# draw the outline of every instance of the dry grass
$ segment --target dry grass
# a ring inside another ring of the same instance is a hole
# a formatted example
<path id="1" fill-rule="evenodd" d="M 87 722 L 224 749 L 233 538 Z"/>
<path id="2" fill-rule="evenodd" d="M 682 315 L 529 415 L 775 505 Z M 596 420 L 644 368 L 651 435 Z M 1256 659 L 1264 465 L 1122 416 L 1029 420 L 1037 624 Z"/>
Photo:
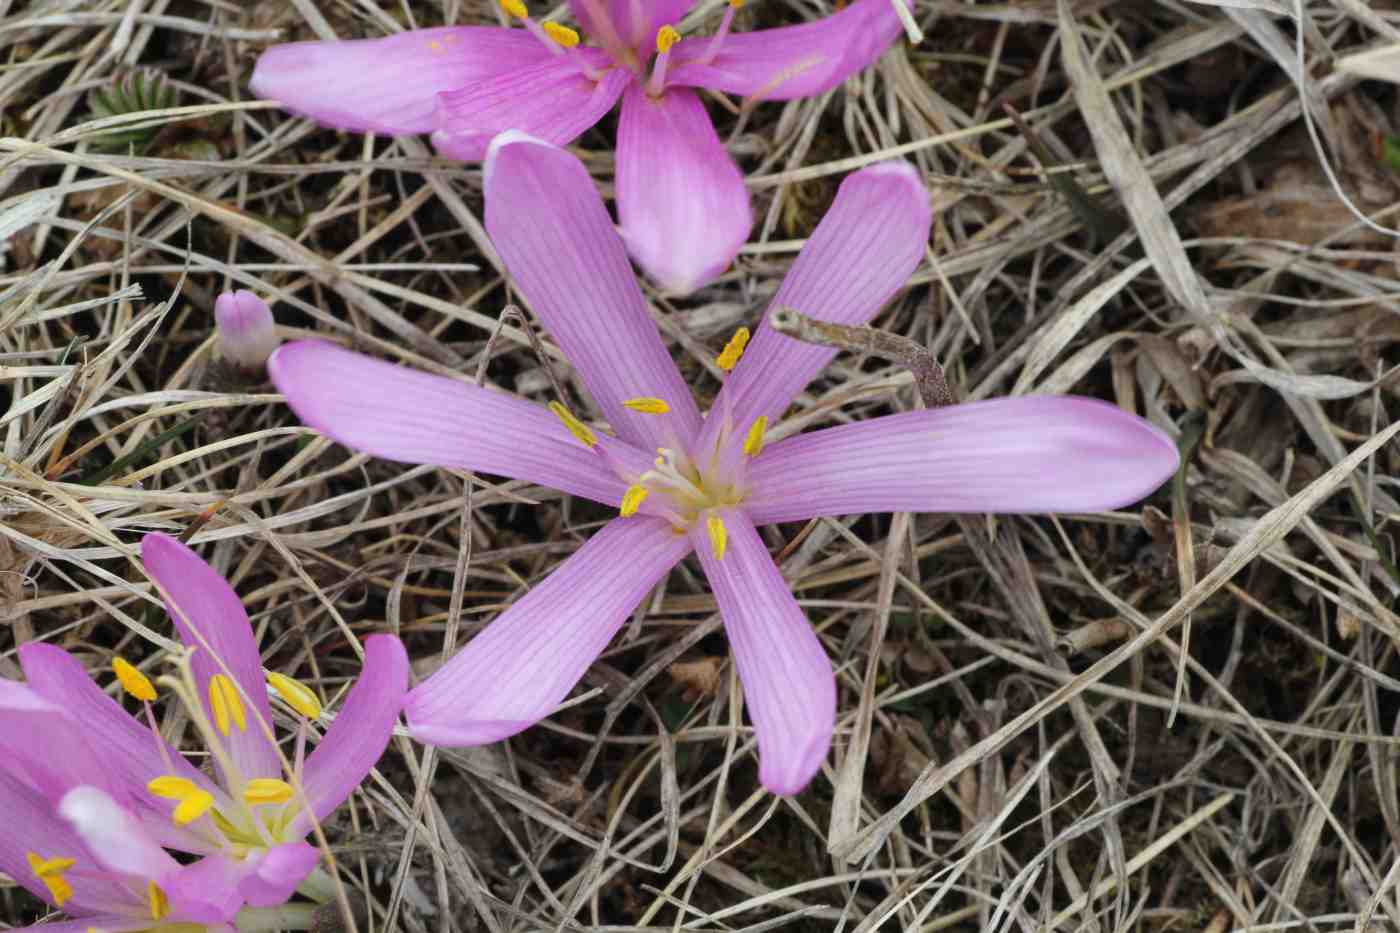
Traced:
<path id="1" fill-rule="evenodd" d="M 1112 399 L 1180 435 L 1190 458 L 1182 476 L 1139 510 L 1052 518 L 857 517 L 775 529 L 772 546 L 838 668 L 841 714 L 834 756 L 806 794 L 782 801 L 763 793 L 713 601 L 693 569 L 676 571 L 589 675 L 574 703 L 544 724 L 499 746 L 432 753 L 400 737 L 362 793 L 325 828 L 361 930 L 1313 930 L 1397 928 L 1400 829 L 1395 519 L 1396 240 L 1360 222 L 1336 198 L 1320 157 L 1357 207 L 1393 228 L 1400 175 L 1380 154 L 1400 115 L 1395 90 L 1330 72 L 1331 58 L 1400 33 L 1395 3 L 1312 0 L 1297 31 L 1282 2 L 917 2 L 921 45 L 902 44 L 874 70 L 824 98 L 743 110 L 717 99 L 712 108 L 749 176 L 760 222 L 734 270 L 696 297 L 651 296 L 676 355 L 704 395 L 717 387 L 700 362 L 739 322 L 753 323 L 847 170 L 897 153 L 918 163 L 938 211 L 927 261 L 878 324 L 933 349 L 960 398 L 1071 391 Z M 538 488 L 358 457 L 302 428 L 266 385 L 241 384 L 210 361 L 213 296 L 234 285 L 268 295 L 288 337 L 316 333 L 420 368 L 472 372 L 544 402 L 551 389 L 519 321 L 501 323 L 510 296 L 482 231 L 479 168 L 433 160 L 426 142 L 333 134 L 248 99 L 246 80 L 259 51 L 278 39 L 376 35 L 415 23 L 496 21 L 486 2 L 135 0 L 0 0 L 0 432 L 0 667 L 15 677 L 14 646 L 47 638 L 103 668 L 113 650 L 159 665 L 171 631 L 133 554 L 142 531 L 188 532 L 245 598 L 270 667 L 309 679 L 332 698 L 357 671 L 356 638 L 396 631 L 424 671 L 572 552 L 605 513 Z M 788 430 L 912 406 L 911 376 L 883 359 L 844 353 L 798 402 Z M 100 118 L 89 100 L 140 65 L 169 81 L 160 109 Z M 1127 225 L 1096 238 L 1046 170 L 1072 180 Z M 766 0 L 743 13 L 748 27 L 815 16 L 821 3 Z M 611 123 L 581 138 L 579 153 L 609 191 Z M 37 903 L 14 887 L 3 891 L 5 920 L 32 922 Z M 1011 103 L 1058 163 L 1043 165 L 1002 109 Z M 719 4 L 704 2 L 690 27 L 712 29 Z"/>

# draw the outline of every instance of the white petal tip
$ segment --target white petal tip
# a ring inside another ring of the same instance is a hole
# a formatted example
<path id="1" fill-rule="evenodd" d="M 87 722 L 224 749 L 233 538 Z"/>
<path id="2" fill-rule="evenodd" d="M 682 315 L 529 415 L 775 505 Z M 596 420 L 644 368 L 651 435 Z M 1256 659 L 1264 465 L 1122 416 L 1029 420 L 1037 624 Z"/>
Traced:
<path id="1" fill-rule="evenodd" d="M 483 181 L 488 184 L 493 171 L 496 158 L 502 149 L 517 143 L 533 144 L 557 150 L 559 147 L 522 131 L 511 129 L 497 134 L 488 145 L 483 167 Z"/>

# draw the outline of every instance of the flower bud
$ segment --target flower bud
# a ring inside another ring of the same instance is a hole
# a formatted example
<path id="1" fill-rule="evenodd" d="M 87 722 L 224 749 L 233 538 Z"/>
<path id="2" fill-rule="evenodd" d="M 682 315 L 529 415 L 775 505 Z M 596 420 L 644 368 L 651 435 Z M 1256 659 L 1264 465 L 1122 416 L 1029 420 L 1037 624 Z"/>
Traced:
<path id="1" fill-rule="evenodd" d="M 250 291 L 241 290 L 218 295 L 215 310 L 218 348 L 224 358 L 246 369 L 261 370 L 271 354 L 279 345 L 281 339 L 276 335 L 274 320 L 268 305 Z"/>

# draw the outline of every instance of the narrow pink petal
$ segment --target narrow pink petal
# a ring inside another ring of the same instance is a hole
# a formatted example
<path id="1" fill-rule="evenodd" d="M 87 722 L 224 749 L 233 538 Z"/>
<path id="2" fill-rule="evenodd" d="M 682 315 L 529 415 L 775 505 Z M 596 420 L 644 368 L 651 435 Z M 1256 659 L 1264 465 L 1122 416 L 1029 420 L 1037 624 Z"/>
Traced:
<path id="1" fill-rule="evenodd" d="M 568 54 L 551 58 L 439 94 L 437 118 L 432 140 L 439 152 L 452 158 L 473 162 L 484 158 L 493 137 L 506 130 L 519 130 L 555 144 L 569 143 L 608 114 L 626 86 L 634 80 L 630 72 L 612 67 L 610 59 L 600 50 L 578 47 Z M 599 79 L 590 78 L 579 69 L 582 63 L 602 73 Z"/>
<path id="2" fill-rule="evenodd" d="M 167 820 L 174 803 L 149 794 L 145 785 L 156 776 L 171 774 L 191 780 L 214 793 L 220 793 L 213 783 L 146 725 L 126 712 L 120 704 L 100 689 L 81 664 L 67 652 L 55 646 L 32 641 L 19 648 L 20 661 L 29 686 L 40 696 L 68 711 L 73 719 L 86 727 L 90 736 L 101 736 L 101 762 L 108 789 L 120 789 L 127 795 L 118 799 L 125 805 L 151 810 L 154 821 L 163 824 L 159 837 L 162 844 L 187 850 L 189 842 L 186 831 Z"/>
<path id="3" fill-rule="evenodd" d="M 302 422 L 351 448 L 392 460 L 439 465 L 522 479 L 614 506 L 619 504 L 628 484 L 610 464 L 617 464 L 628 477 L 650 469 L 653 455 L 599 434 L 599 452 L 582 445 L 547 408 L 494 390 L 393 365 L 319 341 L 297 341 L 281 347 L 269 361 L 269 376 Z"/>
<path id="4" fill-rule="evenodd" d="M 741 509 L 727 509 L 720 513 L 727 530 L 727 547 L 722 559 L 716 558 L 705 522 L 696 522 L 689 534 L 721 610 L 759 746 L 761 784 L 777 795 L 793 795 L 804 789 L 825 759 L 835 726 L 835 682 L 830 661 L 749 517 Z"/>
<path id="5" fill-rule="evenodd" d="M 91 783 L 119 797 L 127 795 L 131 787 L 109 768 L 101 753 L 105 744 L 102 734 L 93 731 L 64 705 L 52 702 L 27 685 L 0 678 L 0 760 L 4 760 L 4 770 L 56 804 L 69 789 Z M 64 750 L 62 755 L 52 753 L 57 747 Z"/>
<path id="6" fill-rule="evenodd" d="M 317 820 L 325 820 L 361 782 L 383 753 L 399 715 L 408 686 L 409 669 L 407 655 L 398 637 L 380 634 L 366 639 L 364 664 L 361 674 L 332 724 L 304 765 L 303 784 L 307 799 Z M 309 821 L 300 816 L 296 825 L 310 827 Z"/>
<path id="7" fill-rule="evenodd" d="M 932 219 L 927 192 L 913 166 L 901 160 L 879 163 L 848 176 L 841 185 L 833 204 L 805 244 L 774 297 L 736 369 L 728 377 L 713 410 L 725 414 L 708 418 L 697 449 L 708 449 L 728 424 L 742 443 L 744 429 L 762 414 L 775 424 L 796 395 L 829 363 L 838 351 L 792 339 L 774 332 L 766 319 L 770 310 L 787 306 L 817 319 L 850 325 L 866 324 L 907 280 L 924 255 Z"/>
<path id="8" fill-rule="evenodd" d="M 478 634 L 438 671 L 409 693 L 405 707 L 411 733 L 422 742 L 450 746 L 486 744 L 515 734 L 552 713 L 596 659 L 647 593 L 690 549 L 690 541 L 662 520 L 639 517 L 611 521 L 550 575 Z"/>
<path id="9" fill-rule="evenodd" d="M 273 907 L 285 903 L 316 865 L 319 859 L 319 850 L 304 842 L 294 842 L 255 852 L 242 861 L 243 873 L 238 884 L 238 892 L 254 907 Z"/>
<path id="10" fill-rule="evenodd" d="M 1041 396 L 992 400 L 892 415 L 796 436 L 771 445 L 752 464 L 748 474 L 751 491 L 743 506 L 757 523 L 804 520 L 812 517 L 890 511 L 996 513 L 1100 511 L 1131 504 L 1150 494 L 1176 471 L 1179 460 L 1174 442 L 1155 426 L 1108 403 L 1088 398 Z"/>
<path id="11" fill-rule="evenodd" d="M 655 51 L 655 36 L 661 26 L 677 24 L 688 12 L 696 0 L 569 0 L 570 8 L 586 34 L 608 44 L 610 35 L 615 35 L 618 43 L 626 48 L 640 52 L 642 60 Z"/>
<path id="12" fill-rule="evenodd" d="M 404 32 L 384 38 L 327 42 L 313 41 L 272 46 L 259 57 L 249 86 L 259 97 L 278 100 L 285 109 L 338 129 L 400 135 L 429 132 L 436 128 L 437 94 L 520 69 L 554 57 L 544 45 L 524 31 L 492 27 L 445 27 Z"/>
<path id="13" fill-rule="evenodd" d="M 147 835 L 136 818 L 120 806 L 105 792 L 95 786 L 81 786 L 68 791 L 59 803 L 59 814 L 71 826 L 105 870 L 120 874 L 157 880 L 179 869 L 178 863 Z"/>
<path id="14" fill-rule="evenodd" d="M 693 397 L 661 340 L 597 189 L 582 164 L 572 154 L 517 133 L 506 133 L 493 142 L 485 167 L 486 226 L 512 277 L 550 333 L 579 372 L 608 421 L 621 438 L 649 452 L 691 440 L 701 423 Z M 627 410 L 622 402 L 635 397 L 660 397 L 670 405 L 669 415 L 649 415 Z"/>
<path id="15" fill-rule="evenodd" d="M 140 556 L 149 576 L 165 592 L 167 611 L 185 645 L 196 649 L 191 664 L 207 715 L 214 721 L 207 690 L 214 676 L 227 673 L 238 686 L 246 713 L 246 729 L 232 724 L 226 740 L 229 754 L 244 778 L 280 777 L 282 773 L 275 746 L 266 737 L 262 723 L 270 727 L 273 722 L 260 656 L 245 608 L 227 581 L 187 546 L 168 536 L 154 532 L 143 537 Z M 229 775 L 225 775 L 224 786 L 230 786 Z"/>
<path id="16" fill-rule="evenodd" d="M 621 231 L 629 250 L 640 266 L 667 291 L 685 294 L 709 282 L 727 269 L 751 232 L 752 216 L 742 174 L 729 156 L 697 94 L 686 88 L 674 88 L 653 99 L 640 85 L 632 85 L 624 96 L 618 130 L 616 176 L 616 195 Z"/>
<path id="17" fill-rule="evenodd" d="M 234 862 L 222 856 L 210 856 L 182 866 L 175 872 L 159 880 L 171 904 L 172 917 L 207 925 L 201 933 L 212 933 L 216 929 L 226 929 L 214 925 L 233 920 L 243 904 L 244 896 L 238 891 L 238 882 L 243 873 L 242 861 Z"/>
<path id="18" fill-rule="evenodd" d="M 820 21 L 726 36 L 713 60 L 706 61 L 712 37 L 699 36 L 681 41 L 672 52 L 677 63 L 669 72 L 668 83 L 704 87 L 762 99 L 785 100 L 816 95 L 829 90 L 876 61 L 903 31 L 891 0 L 859 0 L 839 12 Z"/>

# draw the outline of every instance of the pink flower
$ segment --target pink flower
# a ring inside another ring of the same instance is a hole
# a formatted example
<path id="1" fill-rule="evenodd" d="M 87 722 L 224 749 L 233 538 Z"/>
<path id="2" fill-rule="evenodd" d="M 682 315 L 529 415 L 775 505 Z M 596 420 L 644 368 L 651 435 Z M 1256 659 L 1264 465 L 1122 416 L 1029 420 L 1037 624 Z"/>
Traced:
<path id="1" fill-rule="evenodd" d="M 1003 399 L 885 416 L 764 443 L 790 402 L 836 353 L 781 336 L 764 321 L 736 363 L 743 340 L 732 341 L 718 364 L 733 368 L 709 413 L 704 417 L 657 333 L 601 199 L 581 162 L 561 149 L 510 131 L 493 142 L 485 167 L 486 226 L 510 273 L 583 379 L 616 436 L 595 432 L 560 406 L 555 411 L 463 381 L 419 373 L 311 340 L 286 344 L 269 360 L 269 375 L 302 421 L 353 448 L 405 462 L 436 464 L 523 479 L 622 509 L 623 516 L 611 522 L 409 695 L 404 708 L 414 736 L 444 746 L 486 743 L 520 731 L 554 711 L 646 594 L 684 557 L 695 552 L 721 608 L 757 737 L 763 785 L 782 795 L 802 790 L 826 755 L 834 728 L 835 691 L 830 662 L 759 535 L 759 525 L 843 514 L 892 511 L 1033 512 L 1102 510 L 1133 502 L 1150 493 L 1177 468 L 1176 447 L 1159 429 L 1115 407 L 1093 399 L 1049 397 Z M 928 195 L 911 165 L 894 160 L 850 175 L 771 302 L 840 324 L 867 323 L 905 281 L 924 256 L 930 225 Z"/>
<path id="2" fill-rule="evenodd" d="M 250 291 L 239 290 L 221 293 L 216 300 L 215 311 L 218 349 L 224 358 L 246 369 L 261 371 L 270 355 L 281 342 L 275 331 L 275 322 L 267 303 Z"/>
<path id="3" fill-rule="evenodd" d="M 695 90 L 696 86 L 764 99 L 785 100 L 824 93 L 877 59 L 902 31 L 893 0 L 861 0 L 817 23 L 730 35 L 737 0 L 732 0 L 715 35 L 680 39 L 674 28 L 695 0 L 568 0 L 575 19 L 598 47 L 581 47 L 571 29 L 530 19 L 522 0 L 501 0 L 506 11 L 526 24 L 524 31 L 489 27 L 447 27 L 412 31 L 373 40 L 296 43 L 272 47 L 260 56 L 250 85 L 259 96 L 279 100 L 285 108 L 336 128 L 401 135 L 428 132 L 441 153 L 463 160 L 480 160 L 496 133 L 515 128 L 561 146 L 579 136 L 623 100 L 617 138 L 616 197 L 623 236 L 635 260 L 666 289 L 683 294 L 724 272 L 748 236 L 752 218 L 741 173 L 729 158 Z"/>
<path id="4" fill-rule="evenodd" d="M 148 573 L 168 598 L 167 609 L 184 644 L 193 651 L 170 692 L 182 703 L 217 766 L 214 777 L 189 762 L 157 733 L 150 706 L 158 694 L 151 681 L 124 660 L 113 664 L 124 690 L 146 705 L 144 726 L 94 683 L 80 663 L 59 647 L 31 642 L 18 649 L 27 684 L 0 680 L 0 775 L 68 808 L 71 789 L 90 785 L 115 803 L 74 810 L 76 827 L 85 840 L 120 837 L 133 827 L 164 847 L 205 856 L 195 892 L 220 904 L 270 906 L 284 903 L 317 863 L 319 852 L 305 841 L 313 822 L 326 819 L 367 775 L 389 741 L 408 683 L 408 664 L 402 645 L 391 635 L 375 635 L 365 641 L 365 669 L 310 755 L 304 749 L 322 712 L 314 692 L 281 674 L 265 675 L 244 606 L 227 582 L 189 548 L 164 534 L 146 535 L 141 555 Z M 296 742 L 287 749 L 293 773 L 286 775 L 270 732 L 275 722 L 268 689 L 274 689 L 299 721 Z M 75 858 L 66 846 L 48 846 L 41 857 Z"/>

